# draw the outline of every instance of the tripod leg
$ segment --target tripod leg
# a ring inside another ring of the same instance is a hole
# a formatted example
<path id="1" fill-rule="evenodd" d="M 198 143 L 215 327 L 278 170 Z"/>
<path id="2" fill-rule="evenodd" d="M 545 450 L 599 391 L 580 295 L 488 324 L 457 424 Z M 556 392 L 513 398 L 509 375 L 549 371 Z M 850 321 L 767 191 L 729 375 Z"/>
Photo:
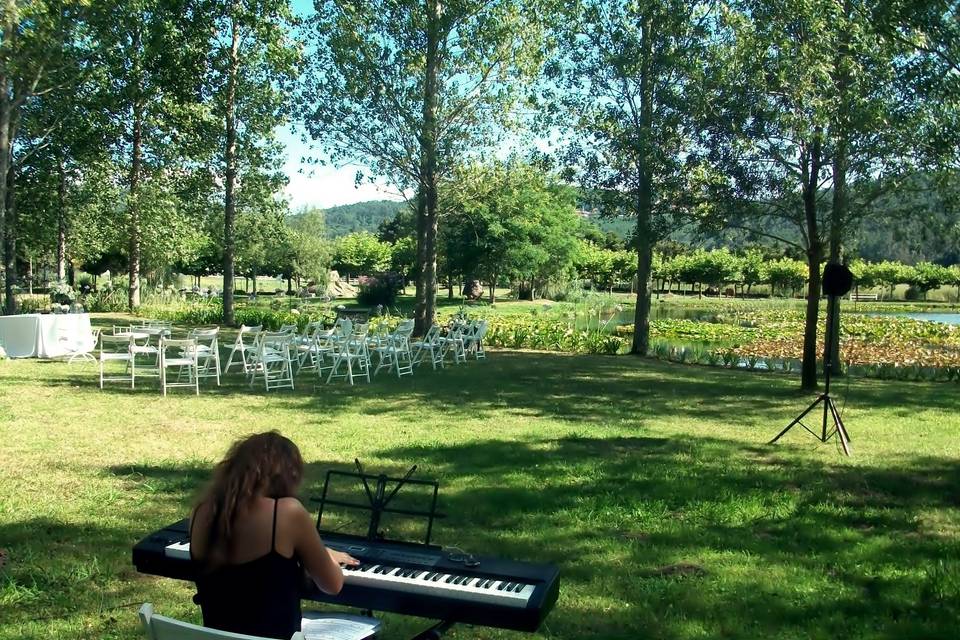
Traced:
<path id="1" fill-rule="evenodd" d="M 827 402 L 836 426 L 836 431 L 840 440 L 844 452 L 847 456 L 851 455 L 850 450 L 849 437 L 838 412 L 831 399 L 827 398 Z"/>
<path id="2" fill-rule="evenodd" d="M 824 394 L 825 399 L 823 407 L 822 428 L 820 440 L 825 443 L 827 440 L 827 428 L 828 418 L 831 414 L 831 400 L 829 395 Z"/>
<path id="3" fill-rule="evenodd" d="M 789 424 L 776 436 L 767 444 L 774 444 L 793 427 L 797 424 L 821 402 L 824 400 L 824 396 L 822 395 L 812 403 L 798 416 Z"/>

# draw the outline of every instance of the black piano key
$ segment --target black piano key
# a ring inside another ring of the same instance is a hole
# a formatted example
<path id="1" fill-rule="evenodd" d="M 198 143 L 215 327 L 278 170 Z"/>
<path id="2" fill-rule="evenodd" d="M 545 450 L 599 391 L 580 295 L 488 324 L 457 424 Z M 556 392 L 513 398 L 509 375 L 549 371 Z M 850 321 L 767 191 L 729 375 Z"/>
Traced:
<path id="1" fill-rule="evenodd" d="M 480 584 L 476 585 L 480 588 L 487 588 L 492 585 L 492 581 L 488 579 L 486 579 L 480 582 Z"/>
<path id="2" fill-rule="evenodd" d="M 515 586 L 514 591 L 518 593 L 521 592 L 526 585 L 519 583 L 518 582 Z"/>
<path id="3" fill-rule="evenodd" d="M 442 576 L 442 574 L 438 573 L 437 572 L 431 580 L 435 582 L 440 580 Z"/>
<path id="4" fill-rule="evenodd" d="M 505 587 L 506 586 L 506 582 L 501 581 L 497 588 L 497 589 L 502 591 Z"/>
<path id="5" fill-rule="evenodd" d="M 451 583 L 455 578 L 457 576 L 452 575 L 448 575 L 444 581 L 447 583 Z"/>

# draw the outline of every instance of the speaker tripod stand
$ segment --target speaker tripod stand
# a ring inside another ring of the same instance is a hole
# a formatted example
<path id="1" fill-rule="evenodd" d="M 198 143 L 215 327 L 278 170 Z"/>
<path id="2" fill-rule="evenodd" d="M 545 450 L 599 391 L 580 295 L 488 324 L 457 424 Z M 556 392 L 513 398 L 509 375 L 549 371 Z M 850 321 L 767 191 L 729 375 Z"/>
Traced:
<path id="1" fill-rule="evenodd" d="M 816 399 L 775 437 L 768 444 L 774 444 L 797 424 L 823 443 L 828 442 L 834 435 L 838 436 L 845 454 L 850 457 L 850 439 L 839 412 L 830 393 L 831 374 L 833 365 L 832 361 L 834 356 L 833 349 L 828 346 L 824 363 L 824 372 L 825 384 L 823 393 Z M 837 316 L 839 307 L 838 296 L 832 295 L 828 297 L 828 305 L 827 324 L 825 334 L 825 344 L 830 346 L 833 332 L 838 328 Z M 802 420 L 812 413 L 822 404 L 822 420 L 819 433 L 807 426 Z"/>

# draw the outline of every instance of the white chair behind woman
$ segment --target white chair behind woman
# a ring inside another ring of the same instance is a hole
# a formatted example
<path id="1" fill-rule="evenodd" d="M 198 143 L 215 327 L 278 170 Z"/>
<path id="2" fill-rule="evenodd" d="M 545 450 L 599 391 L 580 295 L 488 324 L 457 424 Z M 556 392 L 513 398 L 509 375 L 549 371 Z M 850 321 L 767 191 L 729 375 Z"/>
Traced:
<path id="1" fill-rule="evenodd" d="M 221 631 L 184 622 L 171 618 L 155 614 L 152 603 L 146 603 L 141 606 L 139 613 L 142 625 L 147 635 L 148 640 L 269 640 L 261 637 Z M 299 632 L 293 634 L 290 640 L 304 640 L 303 634 Z"/>

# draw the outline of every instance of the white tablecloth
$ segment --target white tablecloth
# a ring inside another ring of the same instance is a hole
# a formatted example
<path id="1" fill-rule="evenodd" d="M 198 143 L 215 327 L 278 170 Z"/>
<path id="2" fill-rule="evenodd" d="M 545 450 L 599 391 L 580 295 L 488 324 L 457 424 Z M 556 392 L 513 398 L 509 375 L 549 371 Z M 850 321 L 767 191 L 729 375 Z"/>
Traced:
<path id="1" fill-rule="evenodd" d="M 94 349 L 89 314 L 25 314 L 12 316 L 0 316 L 0 341 L 10 358 L 34 357 L 41 358 L 53 358 Z"/>

